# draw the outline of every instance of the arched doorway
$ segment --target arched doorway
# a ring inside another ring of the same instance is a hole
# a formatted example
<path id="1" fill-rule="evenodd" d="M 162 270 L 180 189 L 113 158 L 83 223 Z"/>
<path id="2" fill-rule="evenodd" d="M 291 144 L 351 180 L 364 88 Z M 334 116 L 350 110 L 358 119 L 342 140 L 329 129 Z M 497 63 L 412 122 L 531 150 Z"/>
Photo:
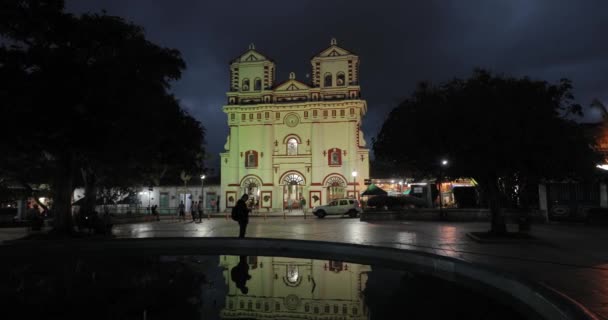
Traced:
<path id="1" fill-rule="evenodd" d="M 333 176 L 328 179 L 325 185 L 327 189 L 327 193 L 328 201 L 329 202 L 334 199 L 341 198 L 345 198 L 347 189 L 346 188 L 347 184 L 342 178 L 337 176 Z"/>
<path id="2" fill-rule="evenodd" d="M 239 197 L 243 195 L 243 194 L 247 194 L 249 197 L 250 201 L 255 204 L 259 203 L 258 198 L 259 200 L 260 193 L 261 181 L 254 177 L 246 177 L 241 184 L 241 189 L 242 191 Z"/>
<path id="3" fill-rule="evenodd" d="M 283 208 L 288 208 L 291 203 L 292 208 L 299 208 L 299 199 L 302 198 L 304 182 L 304 178 L 300 174 L 296 173 L 288 173 L 283 179 L 281 184 L 283 185 Z"/>

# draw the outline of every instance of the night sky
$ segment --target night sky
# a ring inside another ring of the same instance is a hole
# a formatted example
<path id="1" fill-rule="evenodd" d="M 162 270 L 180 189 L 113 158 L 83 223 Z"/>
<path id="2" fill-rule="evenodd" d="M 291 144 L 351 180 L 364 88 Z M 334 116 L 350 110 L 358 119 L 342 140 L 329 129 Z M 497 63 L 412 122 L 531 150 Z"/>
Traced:
<path id="1" fill-rule="evenodd" d="M 310 58 L 329 45 L 331 37 L 336 37 L 339 45 L 359 55 L 361 60 L 361 79 L 362 95 L 368 102 L 368 113 L 364 120 L 363 127 L 368 144 L 377 133 L 389 111 L 412 92 L 417 82 L 424 80 L 443 82 L 455 77 L 467 77 L 474 67 L 484 67 L 496 72 L 519 76 L 524 75 L 553 82 L 565 77 L 574 80 L 576 101 L 586 107 L 594 97 L 608 105 L 608 1 L 517 0 L 367 1 L 213 1 L 191 0 L 152 1 L 146 0 L 66 0 L 68 11 L 77 13 L 106 11 L 111 15 L 117 15 L 144 27 L 148 38 L 159 44 L 180 50 L 187 64 L 187 69 L 180 80 L 174 84 L 173 91 L 184 107 L 206 127 L 208 148 L 214 159 L 208 165 L 219 166 L 217 154 L 222 151 L 228 131 L 225 115 L 221 112 L 229 82 L 229 62 L 254 43 L 258 51 L 274 59 L 277 65 L 277 81 L 287 80 L 289 72 L 294 71 L 297 79 L 306 82 L 306 74 L 310 72 Z M 586 110 L 585 121 L 598 120 L 599 112 Z"/>

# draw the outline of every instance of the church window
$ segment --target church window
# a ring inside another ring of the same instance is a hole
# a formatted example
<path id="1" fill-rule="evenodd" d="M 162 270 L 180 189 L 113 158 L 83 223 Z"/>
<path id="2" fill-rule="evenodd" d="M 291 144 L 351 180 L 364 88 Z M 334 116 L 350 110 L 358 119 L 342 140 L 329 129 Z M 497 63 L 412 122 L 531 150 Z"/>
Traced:
<path id="1" fill-rule="evenodd" d="M 240 120 L 245 121 L 246 119 L 246 114 L 242 114 L 242 118 L 241 116 L 242 119 Z"/>
<path id="2" fill-rule="evenodd" d="M 354 108 L 350 108 L 350 115 L 353 116 L 354 114 Z"/>
<path id="3" fill-rule="evenodd" d="M 340 72 L 337 74 L 336 81 L 337 86 L 344 86 L 345 84 L 345 74 L 342 72 Z"/>
<path id="4" fill-rule="evenodd" d="M 257 120 L 260 120 L 261 118 L 261 113 L 257 113 Z"/>
<path id="5" fill-rule="evenodd" d="M 336 117 L 336 110 L 332 110 L 332 117 Z"/>
<path id="6" fill-rule="evenodd" d="M 254 90 L 256 91 L 260 91 L 261 89 L 261 80 L 260 78 L 256 78 L 254 82 Z"/>
<path id="7" fill-rule="evenodd" d="M 265 119 L 269 119 L 269 112 L 265 112 Z"/>
<path id="8" fill-rule="evenodd" d="M 249 115 L 249 119 L 252 120 L 253 120 L 253 115 L 251 112 Z"/>
<path id="9" fill-rule="evenodd" d="M 276 118 L 277 120 L 280 119 L 280 112 L 276 112 Z"/>
<path id="10" fill-rule="evenodd" d="M 230 117 L 231 115 L 231 120 L 234 121 L 235 119 L 235 115 L 236 114 L 232 113 L 231 113 Z"/>
<path id="11" fill-rule="evenodd" d="M 317 117 L 318 115 L 318 111 L 317 110 L 313 110 L 313 117 Z"/>
<path id="12" fill-rule="evenodd" d="M 324 110 L 323 113 L 323 117 L 327 117 L 328 115 L 328 114 L 327 110 Z"/>
<path id="13" fill-rule="evenodd" d="M 297 151 L 298 145 L 298 143 L 296 139 L 292 138 L 291 137 L 288 141 L 287 146 L 287 154 L 290 155 L 297 155 L 298 153 L 298 149 Z"/>
<path id="14" fill-rule="evenodd" d="M 341 109 L 343 110 L 340 110 L 340 116 L 343 117 L 345 116 L 345 110 Z"/>
<path id="15" fill-rule="evenodd" d="M 245 79 L 243 80 L 242 89 L 244 91 L 249 91 L 249 79 Z"/>
<path id="16" fill-rule="evenodd" d="M 307 112 L 309 111 L 304 111 L 304 117 L 307 118 L 308 118 L 309 113 Z"/>
<path id="17" fill-rule="evenodd" d="M 326 73 L 324 76 L 324 86 L 327 87 L 331 87 L 332 85 L 332 74 L 330 73 Z"/>

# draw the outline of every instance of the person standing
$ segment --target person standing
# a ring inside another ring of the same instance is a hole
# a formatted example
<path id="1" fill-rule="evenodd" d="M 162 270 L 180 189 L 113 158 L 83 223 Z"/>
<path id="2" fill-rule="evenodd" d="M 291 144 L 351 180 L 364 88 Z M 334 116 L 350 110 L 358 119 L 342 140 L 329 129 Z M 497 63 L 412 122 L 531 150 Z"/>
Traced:
<path id="1" fill-rule="evenodd" d="M 191 208 L 192 223 L 195 223 L 196 221 L 197 207 L 198 201 L 197 203 L 196 201 L 192 203 Z"/>
<path id="2" fill-rule="evenodd" d="M 302 198 L 301 196 L 300 201 L 300 206 L 302 210 L 303 214 L 306 214 L 306 201 L 303 196 Z"/>
<path id="3" fill-rule="evenodd" d="M 246 285 L 247 281 L 251 279 L 251 275 L 249 275 L 249 266 L 247 262 L 247 256 L 239 256 L 239 262 L 236 266 L 231 269 L 231 278 L 234 283 L 238 289 L 240 289 L 243 294 L 248 294 L 248 288 Z"/>
<path id="4" fill-rule="evenodd" d="M 247 226 L 248 222 L 249 213 L 249 209 L 247 206 L 248 195 L 244 194 L 237 202 L 235 208 L 234 207 L 237 222 L 239 223 L 239 238 L 244 238 L 245 236 Z"/>
<path id="5" fill-rule="evenodd" d="M 293 199 L 290 197 L 289 196 L 288 203 L 288 212 L 291 213 L 293 204 Z"/>
<path id="6" fill-rule="evenodd" d="M 178 207 L 179 217 L 180 220 L 183 219 L 185 220 L 185 206 L 183 202 L 184 201 L 180 201 L 180 203 Z"/>

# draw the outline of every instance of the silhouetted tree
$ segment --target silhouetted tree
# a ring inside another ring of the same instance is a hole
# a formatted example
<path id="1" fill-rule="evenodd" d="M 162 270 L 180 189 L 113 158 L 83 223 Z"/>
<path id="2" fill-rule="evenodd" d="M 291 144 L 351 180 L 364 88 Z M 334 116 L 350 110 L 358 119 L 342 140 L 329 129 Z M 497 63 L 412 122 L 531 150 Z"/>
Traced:
<path id="1" fill-rule="evenodd" d="M 0 49 L 0 81 L 7 84 L 0 92 L 1 101 L 0 118 L 5 119 L 0 136 L 6 157 L 1 160 L 6 167 L 0 174 L 23 178 L 30 168 L 42 168 L 52 185 L 57 228 L 71 232 L 70 201 L 76 179 L 82 178 L 86 191 L 88 208 L 94 207 L 97 185 L 153 184 L 154 178 L 169 170 L 184 170 L 197 173 L 202 169 L 204 130 L 200 123 L 185 112 L 169 91 L 171 82 L 179 79 L 185 66 L 179 51 L 159 46 L 147 40 L 142 28 L 117 17 L 104 14 L 86 14 L 79 16 L 65 13 L 63 1 L 52 0 L 32 1 L 7 0 L 0 3 L 0 33 L 5 39 Z"/>
<path id="2" fill-rule="evenodd" d="M 601 159 L 590 146 L 579 125 L 570 119 L 582 115 L 581 107 L 573 102 L 571 82 L 565 79 L 555 84 L 523 78 L 495 75 L 483 70 L 477 70 L 467 80 L 455 79 L 439 86 L 423 83 L 418 86 L 412 96 L 404 101 L 390 113 L 381 130 L 373 147 L 377 159 L 406 165 L 416 168 L 426 175 L 437 176 L 442 157 L 450 160 L 445 173 L 453 177 L 471 177 L 477 181 L 490 206 L 492 214 L 492 231 L 499 233 L 506 231 L 505 221 L 501 213 L 501 202 L 516 194 L 524 207 L 534 199 L 521 198 L 529 188 L 534 188 L 541 179 L 577 177 L 583 177 L 594 172 L 595 166 Z"/>

